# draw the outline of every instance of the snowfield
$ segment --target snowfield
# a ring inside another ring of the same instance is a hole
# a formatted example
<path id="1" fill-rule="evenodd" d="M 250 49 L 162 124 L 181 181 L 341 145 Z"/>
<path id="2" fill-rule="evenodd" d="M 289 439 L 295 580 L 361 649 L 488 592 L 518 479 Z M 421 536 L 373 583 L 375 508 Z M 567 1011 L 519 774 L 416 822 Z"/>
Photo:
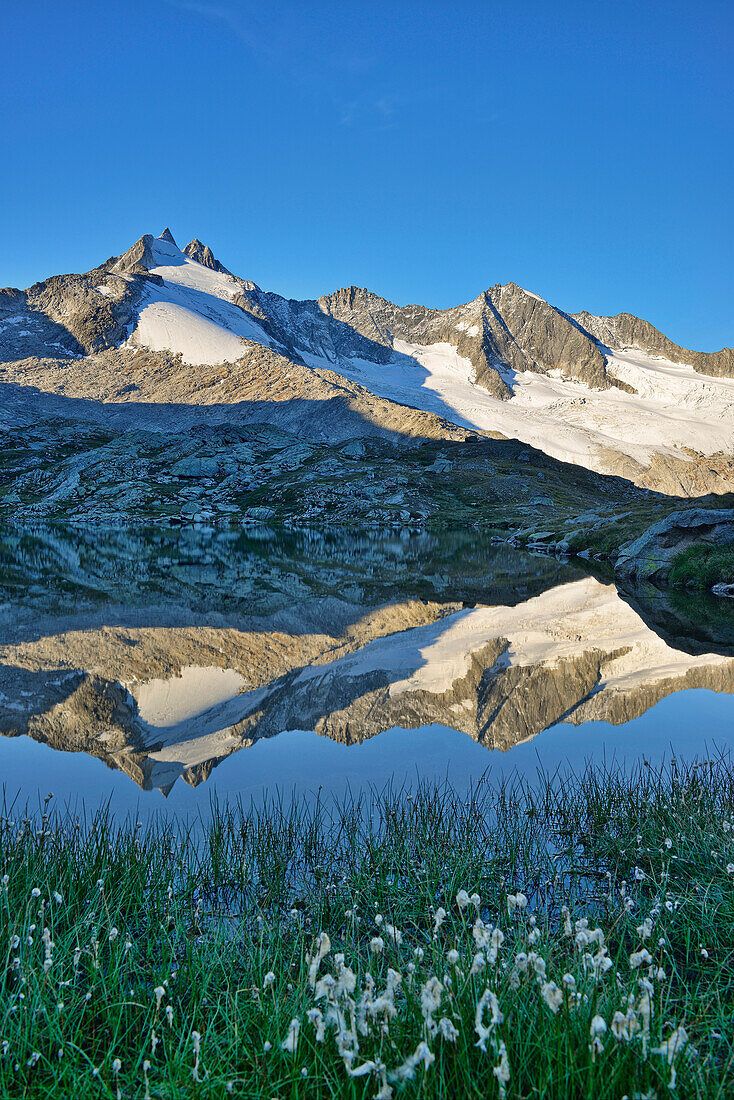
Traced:
<path id="1" fill-rule="evenodd" d="M 607 468 L 605 452 L 620 452 L 645 466 L 656 452 L 687 459 L 686 449 L 704 455 L 734 452 L 734 379 L 711 377 L 697 373 L 691 366 L 676 364 L 634 348 L 607 354 L 609 373 L 638 391 L 630 394 L 616 387 L 597 391 L 557 370 L 547 374 L 507 371 L 503 376 L 514 397 L 502 401 L 474 382 L 474 366 L 449 343 L 419 345 L 395 339 L 393 359 L 385 365 L 349 356 L 333 361 L 322 354 L 304 353 L 304 359 L 311 367 L 330 369 L 381 397 L 444 417 L 462 427 L 494 431 L 540 449 L 553 458 L 602 470 Z M 234 276 L 212 270 L 189 258 L 170 242 L 157 238 L 151 247 L 156 265 L 151 271 L 163 279 L 163 286 L 150 285 L 140 306 L 137 323 L 127 344 L 180 353 L 185 362 L 196 366 L 239 360 L 250 343 L 272 346 L 262 326 L 233 302 L 245 285 Z M 478 326 L 459 321 L 455 327 L 474 336 Z"/>
<path id="2" fill-rule="evenodd" d="M 164 240 L 156 239 L 151 250 L 158 265 L 150 270 L 165 281 L 162 287 L 151 284 L 138 309 L 138 322 L 127 342 L 127 346 L 143 346 L 155 351 L 167 350 L 181 355 L 184 362 L 194 365 L 233 362 L 242 357 L 249 342 L 269 346 L 270 341 L 263 329 L 232 301 L 242 290 L 241 282 L 234 277 L 214 271 L 190 259 L 175 246 Z"/>
<path id="3" fill-rule="evenodd" d="M 646 465 L 654 452 L 668 452 L 685 459 L 684 447 L 705 454 L 734 451 L 734 379 L 714 378 L 696 373 L 692 367 L 673 363 L 634 349 L 608 356 L 610 373 L 639 391 L 632 395 L 615 387 L 601 391 L 575 380 L 528 371 L 503 375 L 514 395 L 511 400 L 500 400 L 473 382 L 474 368 L 451 344 L 418 345 L 396 340 L 394 361 L 386 365 L 346 359 L 331 368 L 383 397 L 440 415 L 461 426 L 496 431 L 537 448 L 559 460 L 585 465 L 606 450 L 621 452 Z"/>

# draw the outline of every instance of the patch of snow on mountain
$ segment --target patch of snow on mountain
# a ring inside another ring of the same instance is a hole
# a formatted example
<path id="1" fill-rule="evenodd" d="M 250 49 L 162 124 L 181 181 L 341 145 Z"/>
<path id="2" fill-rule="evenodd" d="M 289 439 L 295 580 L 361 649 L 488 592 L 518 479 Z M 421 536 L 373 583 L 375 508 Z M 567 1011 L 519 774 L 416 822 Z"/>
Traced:
<path id="1" fill-rule="evenodd" d="M 234 276 L 213 270 L 193 260 L 169 242 L 156 238 L 153 242 L 151 251 L 157 266 L 151 269 L 152 273 L 161 277 L 168 284 L 186 288 L 229 301 L 242 292 L 240 282 Z"/>
<path id="2" fill-rule="evenodd" d="M 138 308 L 138 323 L 127 342 L 132 346 L 145 346 L 154 351 L 166 350 L 181 354 L 184 361 L 194 365 L 212 364 L 235 361 L 245 353 L 247 341 L 269 346 L 270 341 L 259 324 L 231 301 L 242 290 L 235 277 L 211 270 L 192 260 L 168 242 L 156 238 L 152 248 L 154 258 L 159 264 L 150 271 L 164 280 L 163 286 L 150 283 Z"/>
<path id="3" fill-rule="evenodd" d="M 385 366 L 362 360 L 342 359 L 337 371 L 381 396 L 443 416 L 461 426 L 496 431 L 540 449 L 559 460 L 586 465 L 604 450 L 621 451 L 642 464 L 649 462 L 653 453 L 663 451 L 685 458 L 682 447 L 707 454 L 734 451 L 734 379 L 712 378 L 698 374 L 690 367 L 676 365 L 636 350 L 617 354 L 610 358 L 610 372 L 636 388 L 639 394 L 629 394 L 617 388 L 596 391 L 580 381 L 525 371 L 506 377 L 513 392 L 512 400 L 499 400 L 473 382 L 473 365 L 450 344 L 417 345 L 395 340 L 395 359 Z"/>

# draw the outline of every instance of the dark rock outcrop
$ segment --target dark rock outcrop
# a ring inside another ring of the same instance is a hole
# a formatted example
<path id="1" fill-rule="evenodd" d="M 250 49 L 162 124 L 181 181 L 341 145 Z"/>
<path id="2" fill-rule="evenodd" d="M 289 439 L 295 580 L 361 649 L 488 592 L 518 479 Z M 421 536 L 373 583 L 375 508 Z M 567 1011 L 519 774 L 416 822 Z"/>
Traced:
<path id="1" fill-rule="evenodd" d="M 734 546 L 734 509 L 707 510 L 694 508 L 674 512 L 651 527 L 635 541 L 622 548 L 615 566 L 616 576 L 625 584 L 664 583 L 676 555 L 694 544 L 719 547 L 724 546 Z"/>

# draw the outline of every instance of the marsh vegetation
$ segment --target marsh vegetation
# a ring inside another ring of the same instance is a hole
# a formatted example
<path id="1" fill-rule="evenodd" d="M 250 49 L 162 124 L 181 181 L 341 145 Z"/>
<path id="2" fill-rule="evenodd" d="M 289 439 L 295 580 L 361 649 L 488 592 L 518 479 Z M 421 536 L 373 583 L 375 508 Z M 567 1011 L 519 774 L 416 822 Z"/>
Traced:
<path id="1" fill-rule="evenodd" d="M 655 769 L 641 765 L 634 771 L 594 768 L 497 786 L 481 781 L 467 796 L 434 784 L 333 801 L 321 799 L 211 809 L 211 816 L 190 826 L 117 820 L 106 810 L 82 819 L 47 802 L 31 813 L 6 802 L 0 828 L 0 1090 L 4 1096 L 149 1097 L 373 1097 L 408 1096 L 586 1097 L 730 1095 L 734 1084 L 734 827 L 734 780 L 728 759 Z"/>

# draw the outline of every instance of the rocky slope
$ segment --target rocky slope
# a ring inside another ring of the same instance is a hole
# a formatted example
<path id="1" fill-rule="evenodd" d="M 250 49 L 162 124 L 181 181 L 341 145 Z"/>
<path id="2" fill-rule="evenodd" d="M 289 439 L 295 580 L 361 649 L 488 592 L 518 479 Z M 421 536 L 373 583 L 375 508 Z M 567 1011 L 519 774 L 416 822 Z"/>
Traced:
<path id="1" fill-rule="evenodd" d="M 697 372 L 711 376 L 734 377 L 734 348 L 727 348 L 711 353 L 698 352 L 678 346 L 648 322 L 629 313 L 622 313 L 612 317 L 597 317 L 585 312 L 573 315 L 573 319 L 599 343 L 615 350 L 622 350 L 628 347 L 635 347 L 654 356 L 659 356 L 671 362 L 691 365 Z"/>
<path id="2" fill-rule="evenodd" d="M 275 423 L 309 440 L 336 440 L 380 434 L 395 441 L 466 437 L 466 433 L 515 438 L 562 461 L 621 476 L 635 484 L 674 495 L 697 495 L 734 489 L 734 367 L 731 348 L 714 354 L 686 352 L 645 322 L 626 314 L 611 318 L 567 314 L 513 283 L 491 287 L 471 302 L 446 310 L 397 305 L 355 286 L 310 301 L 289 301 L 231 273 L 198 238 L 179 250 L 169 229 L 158 237 L 145 235 L 127 251 L 85 274 L 55 276 L 26 290 L 0 290 L 0 381 L 3 404 L 16 424 L 35 422 L 39 414 L 169 432 L 194 423 Z"/>
<path id="3" fill-rule="evenodd" d="M 491 440 L 457 429 L 445 435 L 413 437 L 387 431 L 392 408 L 385 408 L 384 425 L 372 434 L 329 443 L 324 438 L 335 422 L 357 424 L 356 412 L 350 422 L 344 396 L 317 402 L 321 438 L 304 440 L 298 430 L 297 411 L 278 397 L 264 404 L 260 425 L 191 421 L 187 431 L 159 431 L 154 417 L 133 431 L 110 415 L 95 423 L 83 417 L 88 403 L 82 400 L 75 420 L 54 417 L 51 405 L 44 419 L 24 423 L 23 410 L 15 407 L 16 423 L 0 431 L 0 518 L 19 525 L 56 521 L 92 526 L 147 523 L 168 526 L 193 523 L 231 528 L 263 520 L 280 528 L 317 526 L 392 527 L 426 530 L 468 526 L 496 539 L 578 551 L 593 547 L 596 530 L 614 533 L 617 547 L 671 510 L 671 498 L 644 492 L 621 478 L 605 477 L 552 459 L 513 440 Z M 185 424 L 189 406 L 180 406 L 180 421 Z M 277 379 L 264 382 L 277 394 Z M 225 405 L 213 406 L 220 415 Z M 407 417 L 402 427 L 412 430 Z"/>

